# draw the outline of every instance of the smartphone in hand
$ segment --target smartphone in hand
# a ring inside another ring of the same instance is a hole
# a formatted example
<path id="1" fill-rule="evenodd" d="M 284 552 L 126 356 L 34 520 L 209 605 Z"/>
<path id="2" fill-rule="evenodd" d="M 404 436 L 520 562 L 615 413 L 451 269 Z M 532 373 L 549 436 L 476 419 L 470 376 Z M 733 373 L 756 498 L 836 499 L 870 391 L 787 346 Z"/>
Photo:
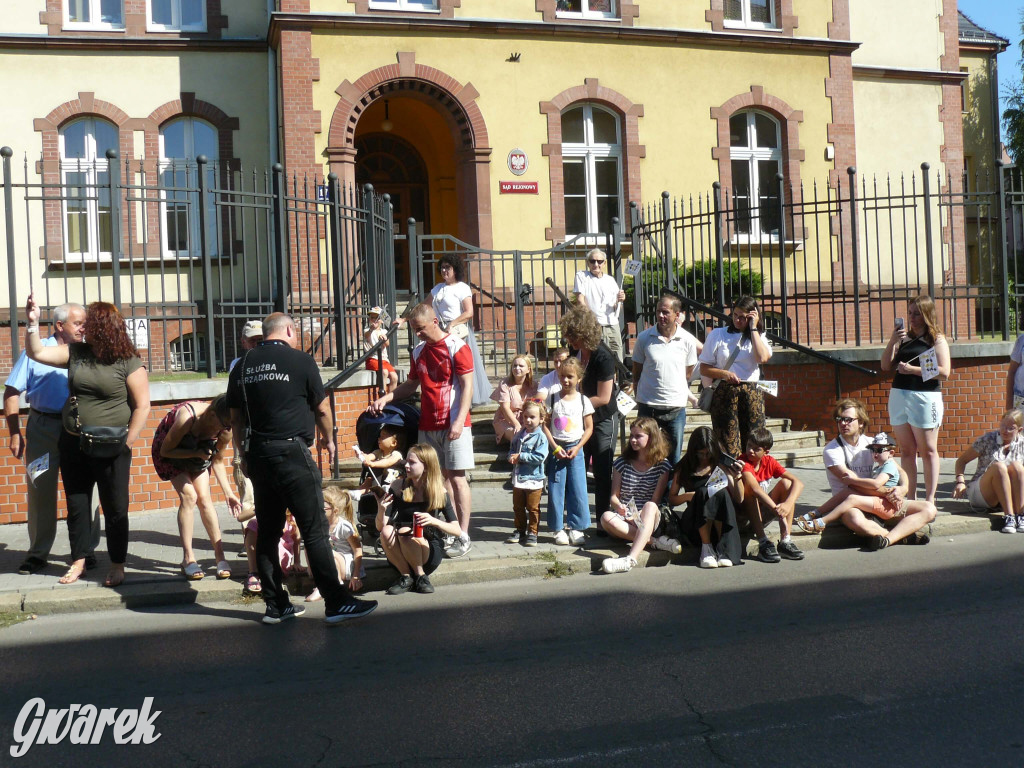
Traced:
<path id="1" fill-rule="evenodd" d="M 894 324 L 896 330 L 903 330 L 905 327 L 905 320 L 901 317 L 897 317 Z"/>

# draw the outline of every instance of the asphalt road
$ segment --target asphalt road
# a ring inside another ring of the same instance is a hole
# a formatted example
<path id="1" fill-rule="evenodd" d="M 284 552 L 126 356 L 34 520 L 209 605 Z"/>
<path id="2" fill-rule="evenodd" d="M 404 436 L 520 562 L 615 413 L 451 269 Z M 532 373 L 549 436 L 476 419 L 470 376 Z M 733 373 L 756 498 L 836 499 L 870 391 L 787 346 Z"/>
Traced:
<path id="1" fill-rule="evenodd" d="M 613 576 L 589 575 L 443 588 L 433 595 L 382 596 L 379 610 L 361 622 L 330 629 L 321 624 L 322 603 L 290 625 L 261 626 L 259 604 L 47 616 L 0 630 L 0 765 L 294 766 L 766 766 L 1019 766 L 1024 764 L 1024 633 L 1024 535 L 983 534 L 872 553 L 850 550 L 813 552 L 805 561 L 706 571 L 675 565 Z M 20 711 L 35 696 L 54 709 L 74 703 L 116 708 L 139 707 L 152 696 L 159 739 L 150 745 L 116 745 L 108 731 L 97 745 L 35 745 L 20 759 L 9 756 Z"/>

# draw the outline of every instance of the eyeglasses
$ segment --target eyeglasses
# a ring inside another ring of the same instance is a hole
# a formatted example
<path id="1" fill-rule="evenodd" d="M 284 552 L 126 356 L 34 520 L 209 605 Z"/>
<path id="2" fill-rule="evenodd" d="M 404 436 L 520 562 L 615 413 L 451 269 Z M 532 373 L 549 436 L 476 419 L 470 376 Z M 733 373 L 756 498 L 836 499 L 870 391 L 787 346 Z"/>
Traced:
<path id="1" fill-rule="evenodd" d="M 592 265 L 600 265 L 605 263 L 605 261 L 603 260 L 588 259 L 588 263 Z"/>
<path id="2" fill-rule="evenodd" d="M 876 454 L 887 451 L 891 451 L 892 447 L 885 445 L 870 445 L 869 448 L 871 452 Z"/>
<path id="3" fill-rule="evenodd" d="M 858 419 L 855 417 L 848 417 L 836 416 L 834 419 L 836 423 L 844 424 L 848 424 Z"/>

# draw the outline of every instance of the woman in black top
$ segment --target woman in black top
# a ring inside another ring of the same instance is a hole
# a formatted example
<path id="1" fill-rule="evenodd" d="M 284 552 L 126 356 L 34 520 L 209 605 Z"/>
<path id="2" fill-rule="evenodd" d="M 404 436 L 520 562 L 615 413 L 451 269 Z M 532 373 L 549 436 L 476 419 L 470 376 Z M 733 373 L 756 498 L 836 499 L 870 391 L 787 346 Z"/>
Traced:
<path id="1" fill-rule="evenodd" d="M 924 471 L 926 502 L 934 503 L 939 474 L 938 432 L 943 418 L 943 407 L 940 382 L 950 375 L 951 368 L 948 344 L 937 324 L 935 306 L 931 296 L 921 294 L 909 303 L 906 324 L 896 324 L 881 359 L 881 368 L 886 371 L 895 371 L 889 398 L 889 420 L 899 444 L 902 466 L 908 477 L 909 485 L 908 499 L 915 499 L 917 484 L 917 455 L 921 456 Z M 931 350 L 934 350 L 935 363 L 930 365 Z"/>
<path id="2" fill-rule="evenodd" d="M 436 570 L 444 556 L 444 536 L 459 536 L 461 529 L 446 490 L 436 450 L 428 444 L 418 443 L 409 449 L 406 461 L 406 476 L 394 482 L 388 492 L 378 499 L 378 511 L 375 523 L 381 534 L 380 540 L 389 561 L 399 572 L 400 578 L 386 590 L 388 594 L 399 594 L 413 589 L 421 593 L 432 593 L 434 589 L 428 575 Z M 422 527 L 421 536 L 415 536 L 417 527 Z"/>
<path id="3" fill-rule="evenodd" d="M 565 314 L 560 323 L 561 332 L 570 346 L 577 351 L 577 355 L 585 370 L 580 385 L 580 392 L 589 398 L 594 408 L 592 436 L 584 446 L 584 454 L 594 473 L 595 487 L 595 507 L 599 515 L 610 508 L 612 469 L 618 421 L 618 410 L 614 397 L 615 357 L 602 340 L 601 329 L 593 313 L 584 307 L 575 307 Z M 604 533 L 598 521 L 597 527 L 598 533 Z"/>

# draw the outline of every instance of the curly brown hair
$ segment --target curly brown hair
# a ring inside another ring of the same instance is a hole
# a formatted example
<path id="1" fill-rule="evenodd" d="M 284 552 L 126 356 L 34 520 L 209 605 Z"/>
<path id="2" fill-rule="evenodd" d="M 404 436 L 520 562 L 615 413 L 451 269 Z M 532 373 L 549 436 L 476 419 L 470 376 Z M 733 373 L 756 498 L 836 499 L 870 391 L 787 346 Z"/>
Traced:
<path id="1" fill-rule="evenodd" d="M 560 329 L 562 334 L 569 342 L 574 347 L 587 349 L 593 351 L 597 349 L 602 339 L 601 329 L 593 313 L 585 307 L 577 306 L 569 310 L 562 318 L 560 322 Z"/>
<path id="2" fill-rule="evenodd" d="M 104 364 L 108 364 L 138 356 L 137 351 L 127 332 L 124 319 L 117 307 L 107 302 L 93 302 L 88 306 L 84 328 L 85 339 L 98 361 Z"/>

